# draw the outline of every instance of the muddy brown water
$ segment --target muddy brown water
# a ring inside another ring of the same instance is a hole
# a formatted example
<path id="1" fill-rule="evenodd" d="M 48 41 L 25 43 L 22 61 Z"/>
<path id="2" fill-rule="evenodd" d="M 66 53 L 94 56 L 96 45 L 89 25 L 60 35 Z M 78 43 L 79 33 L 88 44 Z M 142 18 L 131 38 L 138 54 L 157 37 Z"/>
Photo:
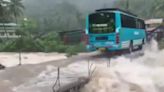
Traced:
<path id="1" fill-rule="evenodd" d="M 13 92 L 12 88 L 20 85 L 29 81 L 33 78 L 39 75 L 42 71 L 46 70 L 46 66 L 49 65 L 56 67 L 64 67 L 74 62 L 80 61 L 81 60 L 90 58 L 89 55 L 85 54 L 78 56 L 74 56 L 70 58 L 61 60 L 51 61 L 47 61 L 49 62 L 33 65 L 32 64 L 26 65 L 16 66 L 7 68 L 3 70 L 0 70 L 0 92 Z M 44 88 L 43 90 L 45 90 Z"/>

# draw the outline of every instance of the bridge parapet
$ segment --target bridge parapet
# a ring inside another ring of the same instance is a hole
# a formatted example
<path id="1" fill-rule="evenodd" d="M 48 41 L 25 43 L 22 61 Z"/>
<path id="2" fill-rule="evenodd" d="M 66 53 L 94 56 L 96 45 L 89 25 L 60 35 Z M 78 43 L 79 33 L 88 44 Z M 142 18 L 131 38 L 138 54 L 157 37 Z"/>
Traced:
<path id="1" fill-rule="evenodd" d="M 89 81 L 89 79 L 87 78 L 79 78 L 77 81 L 73 82 L 58 88 L 53 88 L 53 92 L 80 92 L 80 89 L 84 87 L 86 83 L 87 84 Z"/>

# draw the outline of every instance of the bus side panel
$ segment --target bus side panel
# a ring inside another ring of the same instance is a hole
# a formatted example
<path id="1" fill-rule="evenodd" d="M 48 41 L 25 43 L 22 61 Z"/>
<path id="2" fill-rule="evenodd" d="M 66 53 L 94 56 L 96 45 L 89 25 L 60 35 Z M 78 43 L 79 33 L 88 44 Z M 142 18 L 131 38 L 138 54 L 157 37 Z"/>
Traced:
<path id="1" fill-rule="evenodd" d="M 140 45 L 142 44 L 144 38 L 145 40 L 146 38 L 145 30 L 143 29 L 137 29 L 125 28 L 121 28 L 120 31 L 120 32 L 121 45 L 123 45 L 120 47 L 125 48 L 129 48 L 130 42 L 133 42 L 133 46 Z"/>
<path id="2" fill-rule="evenodd" d="M 89 15 L 87 15 L 86 18 L 86 27 L 85 31 L 86 37 L 85 36 L 86 43 L 86 47 L 87 51 L 95 51 L 95 49 L 94 49 L 89 45 L 90 41 L 89 32 Z"/>
<path id="3" fill-rule="evenodd" d="M 115 35 L 115 39 L 116 39 L 116 34 L 119 34 L 120 37 L 120 33 L 119 33 L 121 26 L 121 19 L 120 12 L 117 12 L 115 13 L 116 15 L 115 19 L 116 17 L 116 30 L 115 28 L 116 32 Z M 118 46 L 118 47 L 114 49 L 118 49 L 117 50 L 121 49 L 121 44 L 119 43 L 116 43 L 116 40 L 115 41 L 115 44 L 119 45 Z M 119 38 L 120 43 L 121 42 L 121 39 Z"/>
<path id="4" fill-rule="evenodd" d="M 119 16 L 120 21 L 119 22 L 121 26 L 118 30 L 119 30 L 120 39 L 120 43 L 121 47 L 119 48 L 124 49 L 125 49 L 129 48 L 131 41 L 133 44 L 133 46 L 137 46 L 142 45 L 144 39 L 145 41 L 146 37 L 146 34 L 145 29 L 131 28 L 122 27 L 123 23 L 122 25 L 121 14 L 120 12 L 120 18 Z"/>
<path id="5" fill-rule="evenodd" d="M 115 15 L 116 13 L 116 18 L 115 16 L 116 20 L 115 18 L 116 22 L 116 33 L 118 33 L 120 28 L 121 28 L 121 19 L 120 12 L 116 12 Z"/>
<path id="6" fill-rule="evenodd" d="M 86 27 L 85 32 L 87 36 L 89 33 L 89 16 L 86 16 Z"/>

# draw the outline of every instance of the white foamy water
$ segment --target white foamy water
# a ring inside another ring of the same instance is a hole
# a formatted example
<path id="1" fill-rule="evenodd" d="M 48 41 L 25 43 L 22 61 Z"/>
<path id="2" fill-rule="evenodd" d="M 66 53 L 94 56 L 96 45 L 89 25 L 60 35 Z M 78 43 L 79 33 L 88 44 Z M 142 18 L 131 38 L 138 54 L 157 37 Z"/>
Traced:
<path id="1" fill-rule="evenodd" d="M 133 58 L 129 58 L 132 56 L 130 55 L 120 56 L 116 58 L 112 58 L 111 61 L 110 59 L 111 63 L 110 69 L 107 65 L 108 60 L 109 61 L 107 58 L 103 58 L 91 60 L 90 61 L 93 65 L 92 69 L 95 68 L 95 70 L 93 74 L 89 83 L 85 85 L 85 87 L 81 89 L 81 92 L 163 92 L 164 84 L 164 65 L 163 60 L 164 50 L 158 50 L 158 46 L 156 42 L 152 41 L 151 45 L 147 45 L 144 51 L 144 55 L 143 56 L 135 57 L 136 53 L 132 54 Z M 31 79 L 25 83 L 13 88 L 14 92 L 51 92 L 53 84 L 54 84 L 57 77 L 57 68 L 51 65 L 48 65 L 46 69 L 47 70 L 42 71 L 37 77 Z M 74 62 L 76 63 L 71 64 L 67 67 L 61 68 L 60 80 L 61 86 L 65 85 L 77 80 L 80 77 L 88 77 L 88 63 L 86 59 L 83 59 L 85 60 Z"/>
<path id="2" fill-rule="evenodd" d="M 123 56 L 119 57 L 116 59 L 112 59 L 111 62 L 111 66 L 110 68 L 98 66 L 92 77 L 90 82 L 83 88 L 81 92 L 163 92 L 164 90 L 164 50 L 158 50 L 158 46 L 156 42 L 154 41 L 152 41 L 151 45 L 147 45 L 147 46 L 144 51 L 144 55 L 138 58 L 127 58 Z"/>
<path id="3" fill-rule="evenodd" d="M 46 68 L 46 70 L 42 71 L 38 76 L 25 83 L 20 85 L 21 86 L 15 87 L 14 86 L 13 91 L 16 92 L 46 92 L 44 91 L 49 92 L 53 91 L 52 90 L 52 86 L 54 85 L 57 78 L 57 67 L 56 67 L 49 65 Z M 82 61 L 81 62 L 75 63 L 63 68 L 60 68 L 60 85 L 63 86 L 76 81 L 78 80 L 78 78 L 82 77 L 86 77 L 88 76 L 87 63 L 88 62 Z"/>
<path id="4" fill-rule="evenodd" d="M 68 58 L 64 55 L 66 54 L 54 53 L 43 53 L 39 52 L 41 53 L 22 53 L 21 63 L 22 65 L 27 64 L 38 64 L 52 61 L 66 59 Z M 0 64 L 4 65 L 6 67 L 13 67 L 18 65 L 19 63 L 19 54 L 17 53 L 5 53 L 1 52 L 0 55 Z"/>

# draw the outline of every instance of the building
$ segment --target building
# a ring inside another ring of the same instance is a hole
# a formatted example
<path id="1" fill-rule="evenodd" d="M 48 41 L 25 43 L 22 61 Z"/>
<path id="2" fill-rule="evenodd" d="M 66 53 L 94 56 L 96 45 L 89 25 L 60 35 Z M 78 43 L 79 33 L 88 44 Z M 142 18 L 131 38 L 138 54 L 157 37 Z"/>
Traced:
<path id="1" fill-rule="evenodd" d="M 151 19 L 145 20 L 146 28 L 147 31 L 151 31 L 155 29 L 160 26 L 160 25 L 164 23 L 164 19 L 162 18 L 158 18 L 160 19 Z"/>
<path id="2" fill-rule="evenodd" d="M 79 30 L 73 30 L 60 32 L 59 34 L 62 41 L 66 44 L 77 44 L 83 42 L 85 42 L 85 31 L 81 29 L 77 29 Z"/>
<path id="3" fill-rule="evenodd" d="M 17 27 L 18 27 L 16 23 L 0 23 L 0 36 L 1 40 L 3 38 L 12 38 L 10 39 L 15 38 L 19 38 L 19 37 L 16 33 Z"/>
<path id="4" fill-rule="evenodd" d="M 155 38 L 157 40 L 162 40 L 160 39 L 164 38 L 164 19 L 160 18 L 158 19 L 153 19 L 145 20 L 147 35 L 147 39 L 150 40 L 153 38 Z"/>

